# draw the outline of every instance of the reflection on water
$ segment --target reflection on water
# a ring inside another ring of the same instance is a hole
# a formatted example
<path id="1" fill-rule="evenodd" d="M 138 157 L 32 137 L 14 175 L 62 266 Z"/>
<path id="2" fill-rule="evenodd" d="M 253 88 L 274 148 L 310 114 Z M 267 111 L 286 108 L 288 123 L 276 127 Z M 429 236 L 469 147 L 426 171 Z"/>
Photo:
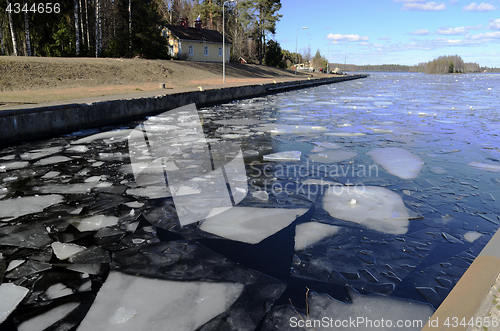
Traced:
<path id="1" fill-rule="evenodd" d="M 499 75 L 440 75 L 377 73 L 368 78 L 246 100 L 201 109 L 197 113 L 171 112 L 119 127 L 78 132 L 62 137 L 24 144 L 0 150 L 0 269 L 1 293 L 11 297 L 3 311 L 8 326 L 31 331 L 41 318 L 47 326 L 59 323 L 76 327 L 87 314 L 83 325 L 108 325 L 110 329 L 141 329 L 147 325 L 171 323 L 178 329 L 219 329 L 233 323 L 246 330 L 287 329 L 291 317 L 304 312 L 306 288 L 333 297 L 311 294 L 309 305 L 315 317 L 327 312 L 327 307 L 353 317 L 360 315 L 359 306 L 402 307 L 410 301 L 413 308 L 394 310 L 392 317 L 415 316 L 424 319 L 440 304 L 500 225 L 500 138 Z M 177 307 L 161 297 L 173 292 L 182 303 Z M 352 288 L 362 294 L 377 294 L 374 300 L 352 293 Z M 147 306 L 147 318 L 133 318 Z M 144 304 L 144 293 L 151 293 L 151 302 Z M 207 282 L 218 283 L 217 287 L 206 286 Z M 123 283 L 123 292 L 113 288 Z M 196 312 L 185 317 L 185 310 Z"/>

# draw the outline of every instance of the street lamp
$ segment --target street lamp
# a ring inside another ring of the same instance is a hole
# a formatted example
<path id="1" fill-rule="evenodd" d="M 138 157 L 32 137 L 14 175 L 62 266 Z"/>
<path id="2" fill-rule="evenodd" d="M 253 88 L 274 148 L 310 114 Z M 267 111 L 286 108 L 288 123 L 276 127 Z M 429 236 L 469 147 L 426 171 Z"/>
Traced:
<path id="1" fill-rule="evenodd" d="M 296 77 L 297 69 L 297 41 L 298 31 L 301 29 L 308 29 L 308 27 L 301 27 L 303 28 L 298 28 L 296 32 L 296 56 L 295 63 L 296 61 L 295 68 L 295 75 Z"/>
<path id="2" fill-rule="evenodd" d="M 223 83 L 225 83 L 225 51 L 226 53 L 225 46 L 225 28 L 224 30 L 225 25 L 224 12 L 224 7 L 226 3 L 230 2 L 234 2 L 236 0 L 228 0 L 223 3 L 223 47 L 222 51 L 223 55 Z"/>

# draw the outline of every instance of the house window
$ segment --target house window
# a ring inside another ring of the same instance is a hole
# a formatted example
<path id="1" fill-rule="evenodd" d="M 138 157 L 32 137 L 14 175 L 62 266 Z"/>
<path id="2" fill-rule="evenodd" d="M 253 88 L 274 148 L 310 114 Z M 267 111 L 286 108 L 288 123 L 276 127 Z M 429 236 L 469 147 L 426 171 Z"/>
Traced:
<path id="1" fill-rule="evenodd" d="M 194 52 L 193 45 L 188 45 L 188 55 L 190 56 L 194 55 Z"/>
<path id="2" fill-rule="evenodd" d="M 208 46 L 204 46 L 204 56 L 209 56 L 209 47 Z"/>
<path id="3" fill-rule="evenodd" d="M 222 57 L 223 53 L 222 52 L 222 47 L 219 46 L 218 49 L 218 56 L 221 57 Z"/>

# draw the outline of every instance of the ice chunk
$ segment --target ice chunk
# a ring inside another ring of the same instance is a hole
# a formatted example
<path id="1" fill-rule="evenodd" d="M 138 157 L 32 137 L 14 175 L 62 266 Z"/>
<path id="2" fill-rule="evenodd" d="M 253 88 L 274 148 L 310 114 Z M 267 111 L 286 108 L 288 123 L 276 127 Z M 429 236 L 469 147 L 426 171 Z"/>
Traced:
<path id="1" fill-rule="evenodd" d="M 256 198 L 256 199 L 264 201 L 268 201 L 269 199 L 269 194 L 265 191 L 254 191 L 256 192 L 252 192 L 252 197 Z"/>
<path id="2" fill-rule="evenodd" d="M 57 171 L 50 171 L 48 172 L 43 176 L 40 178 L 48 179 L 56 177 L 61 173 Z"/>
<path id="3" fill-rule="evenodd" d="M 70 302 L 65 304 L 60 305 L 42 314 L 23 322 L 17 326 L 17 331 L 35 331 L 44 330 L 48 327 L 59 321 L 66 316 L 77 307 L 80 305 L 76 302 Z"/>
<path id="4" fill-rule="evenodd" d="M 1 163 L 0 166 L 0 172 L 19 169 L 27 167 L 29 164 L 29 162 L 23 161 L 14 161 L 16 162 L 5 163 Z"/>
<path id="5" fill-rule="evenodd" d="M 131 208 L 139 208 L 143 206 L 145 204 L 143 203 L 138 202 L 136 201 L 132 201 L 134 202 L 129 202 L 124 204 Z"/>
<path id="6" fill-rule="evenodd" d="M 97 230 L 104 227 L 112 226 L 117 224 L 119 219 L 114 216 L 97 215 L 80 220 L 76 220 L 71 223 L 81 232 Z"/>
<path id="7" fill-rule="evenodd" d="M 46 195 L 26 197 L 21 197 L 5 200 L 0 201 L 0 218 L 2 221 L 6 221 L 14 219 L 18 217 L 26 215 L 43 211 L 46 208 L 53 205 L 61 203 L 64 198 L 60 195 L 54 195 Z"/>
<path id="8" fill-rule="evenodd" d="M 305 249 L 306 247 L 314 245 L 317 242 L 322 240 L 322 239 L 337 233 L 341 227 L 329 225 L 316 222 L 307 222 L 296 226 L 295 243 L 295 250 L 297 251 Z"/>
<path id="9" fill-rule="evenodd" d="M 416 155 L 405 149 L 393 147 L 388 148 L 376 148 L 367 153 L 369 155 L 373 158 L 375 162 L 379 164 L 387 171 L 391 174 L 399 177 L 403 179 L 412 179 L 418 176 L 424 163 L 422 159 Z"/>
<path id="10" fill-rule="evenodd" d="M 70 147 L 66 149 L 66 151 L 80 153 L 84 153 L 88 151 L 90 149 L 84 145 L 76 145 L 71 147 Z"/>
<path id="11" fill-rule="evenodd" d="M 234 207 L 215 216 L 208 218 L 201 224 L 200 229 L 207 232 L 212 233 L 225 238 L 246 243 L 255 244 L 270 236 L 289 225 L 299 216 L 307 212 L 308 209 L 302 208 L 292 209 L 274 208 L 238 207 Z"/>
<path id="12" fill-rule="evenodd" d="M 447 172 L 444 168 L 436 166 L 431 166 L 433 167 L 429 167 L 430 172 L 431 172 L 435 174 L 442 175 L 442 174 L 446 174 Z"/>
<path id="13" fill-rule="evenodd" d="M 500 165 L 496 165 L 488 164 L 477 162 L 472 162 L 468 164 L 470 166 L 477 169 L 492 172 L 500 172 Z"/>
<path id="14" fill-rule="evenodd" d="M 47 289 L 44 293 L 47 299 L 52 300 L 61 297 L 73 294 L 73 293 L 72 289 L 68 288 L 63 284 L 59 283 L 51 286 Z"/>
<path id="15" fill-rule="evenodd" d="M 358 154 L 357 153 L 352 151 L 337 150 L 335 151 L 327 151 L 322 153 L 314 154 L 310 154 L 309 157 L 312 161 L 316 162 L 327 163 L 334 163 L 344 161 L 354 157 Z"/>
<path id="16" fill-rule="evenodd" d="M 12 270 L 19 266 L 20 265 L 26 262 L 26 260 L 11 260 L 5 271 L 7 272 Z"/>
<path id="17" fill-rule="evenodd" d="M 316 146 L 329 149 L 338 149 L 342 148 L 342 146 L 338 144 L 327 142 L 313 142 Z"/>
<path id="18" fill-rule="evenodd" d="M 472 243 L 473 242 L 477 239 L 482 236 L 482 234 L 478 232 L 474 231 L 470 231 L 464 234 L 464 239 L 467 241 Z"/>
<path id="19" fill-rule="evenodd" d="M 127 194 L 135 196 L 146 197 L 151 199 L 164 198 L 171 197 L 172 195 L 169 188 L 165 186 L 146 186 L 148 187 L 144 187 L 132 188 L 127 190 L 126 193 Z"/>
<path id="20" fill-rule="evenodd" d="M 51 244 L 52 249 L 56 256 L 59 260 L 63 260 L 67 259 L 77 253 L 86 249 L 86 248 L 75 244 L 56 242 L 55 242 Z"/>
<path id="21" fill-rule="evenodd" d="M 77 331 L 112 330 L 128 331 L 126 330 L 174 331 L 195 330 L 219 314 L 225 311 L 239 296 L 244 288 L 241 284 L 227 283 L 199 282 L 178 282 L 131 276 L 112 271 L 101 288 L 92 307 L 79 327 Z"/>
<path id="22" fill-rule="evenodd" d="M 35 163 L 34 165 L 47 165 L 66 162 L 73 160 L 72 159 L 64 156 L 51 156 L 53 157 L 48 157 L 40 160 Z"/>
<path id="23" fill-rule="evenodd" d="M 109 142 L 119 142 L 125 140 L 128 136 L 131 130 L 129 129 L 125 129 L 123 130 L 116 130 L 105 132 L 99 133 L 83 138 L 82 138 L 71 143 L 73 145 L 83 144 L 87 144 L 97 140 L 108 139 L 109 139 Z"/>
<path id="24" fill-rule="evenodd" d="M 359 137 L 367 135 L 365 134 L 367 133 L 357 132 L 341 132 L 337 133 L 326 133 L 324 134 L 328 136 L 343 137 Z"/>
<path id="25" fill-rule="evenodd" d="M 20 286 L 15 285 L 11 283 L 4 283 L 0 285 L 0 324 L 10 315 L 21 301 L 22 301 L 29 291 L 27 288 Z"/>
<path id="26" fill-rule="evenodd" d="M 44 185 L 37 190 L 41 193 L 49 193 L 70 194 L 81 194 L 90 193 L 91 189 L 95 187 L 95 183 L 79 183 L 75 184 L 60 184 Z"/>
<path id="27" fill-rule="evenodd" d="M 34 160 L 58 153 L 62 150 L 62 147 L 50 147 L 48 148 L 35 150 L 28 152 L 24 153 L 20 155 L 21 159 L 26 160 Z"/>
<path id="28" fill-rule="evenodd" d="M 326 131 L 328 127 L 322 126 L 296 125 L 278 124 L 266 124 L 250 129 L 252 130 L 262 132 L 268 132 L 274 134 L 306 134 L 312 132 L 322 131 Z"/>
<path id="29" fill-rule="evenodd" d="M 263 157 L 264 160 L 269 161 L 300 161 L 301 152 L 299 151 L 284 151 L 286 152 L 281 152 L 265 155 Z"/>
<path id="30" fill-rule="evenodd" d="M 360 224 L 377 231 L 393 234 L 406 234 L 409 224 L 409 215 L 401 197 L 397 194 L 385 188 L 369 186 L 359 187 L 330 187 L 323 197 L 323 208 L 333 217 Z M 354 198 L 356 203 L 352 203 Z"/>

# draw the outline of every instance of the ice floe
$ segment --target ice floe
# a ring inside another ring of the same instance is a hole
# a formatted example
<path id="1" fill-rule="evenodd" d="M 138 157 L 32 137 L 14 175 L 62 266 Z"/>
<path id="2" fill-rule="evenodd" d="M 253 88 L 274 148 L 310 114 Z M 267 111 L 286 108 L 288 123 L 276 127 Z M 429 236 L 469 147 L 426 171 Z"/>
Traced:
<path id="1" fill-rule="evenodd" d="M 78 331 L 110 330 L 131 331 L 139 330 L 162 331 L 186 331 L 195 330 L 214 317 L 225 311 L 240 295 L 245 286 L 239 284 L 229 283 L 171 281 L 132 276 L 112 271 L 99 292 L 93 305 L 79 327 Z"/>
<path id="2" fill-rule="evenodd" d="M 48 165 L 66 162 L 71 161 L 72 159 L 68 157 L 62 156 L 51 156 L 53 157 L 48 157 L 40 160 L 34 163 L 34 165 L 39 166 Z"/>
<path id="3" fill-rule="evenodd" d="M 26 215 L 43 211 L 46 208 L 60 203 L 65 199 L 60 195 L 53 194 L 51 195 L 45 195 L 26 197 L 21 197 L 4 200 L 0 201 L 0 220 L 4 221 L 8 221 L 15 218 Z"/>
<path id="4" fill-rule="evenodd" d="M 352 158 L 356 156 L 357 156 L 357 152 L 351 151 L 337 150 L 333 150 L 335 151 L 327 151 L 320 153 L 314 154 L 310 154 L 308 155 L 309 159 L 310 159 L 315 162 L 328 163 L 335 163 L 344 161 Z"/>
<path id="5" fill-rule="evenodd" d="M 409 215 L 401 197 L 397 194 L 385 188 L 371 186 L 355 187 L 331 187 L 325 194 L 323 198 L 323 208 L 333 217 L 347 221 L 360 224 L 374 230 L 391 234 L 404 234 L 408 231 L 409 221 Z"/>
<path id="6" fill-rule="evenodd" d="M 199 229 L 229 239 L 246 243 L 255 244 L 270 236 L 289 225 L 299 216 L 307 212 L 307 209 L 301 208 L 290 209 L 280 208 L 235 207 L 234 207 L 213 217 L 205 219 Z"/>
<path id="7" fill-rule="evenodd" d="M 418 156 L 405 149 L 393 147 L 388 148 L 376 148 L 367 153 L 369 155 L 373 158 L 375 162 L 379 164 L 387 171 L 391 174 L 399 177 L 403 179 L 412 179 L 418 177 L 418 176 L 425 162 Z"/>
<path id="8" fill-rule="evenodd" d="M 17 306 L 24 298 L 29 292 L 27 288 L 10 283 L 4 283 L 0 285 L 0 324 L 14 311 Z"/>
<path id="9" fill-rule="evenodd" d="M 295 235 L 295 250 L 297 251 L 302 250 L 309 246 L 311 246 L 318 242 L 327 237 L 335 234 L 339 232 L 340 227 L 316 222 L 306 222 L 308 223 L 303 223 L 296 226 Z"/>
<path id="10" fill-rule="evenodd" d="M 119 219 L 114 216 L 96 215 L 91 217 L 90 217 L 79 220 L 75 220 L 71 223 L 80 231 L 83 232 L 88 231 L 92 231 L 97 230 L 104 227 L 112 226 L 117 224 Z"/>
<path id="11" fill-rule="evenodd" d="M 500 172 L 500 165 L 495 165 L 477 162 L 470 162 L 468 165 L 476 169 L 492 172 Z"/>
<path id="12" fill-rule="evenodd" d="M 299 151 L 284 151 L 286 152 L 281 152 L 265 155 L 263 157 L 264 160 L 269 161 L 300 161 L 301 152 Z"/>
<path id="13" fill-rule="evenodd" d="M 478 232 L 474 231 L 470 231 L 464 234 L 464 239 L 467 241 L 472 243 L 473 242 L 477 239 L 482 236 L 482 234 Z"/>

